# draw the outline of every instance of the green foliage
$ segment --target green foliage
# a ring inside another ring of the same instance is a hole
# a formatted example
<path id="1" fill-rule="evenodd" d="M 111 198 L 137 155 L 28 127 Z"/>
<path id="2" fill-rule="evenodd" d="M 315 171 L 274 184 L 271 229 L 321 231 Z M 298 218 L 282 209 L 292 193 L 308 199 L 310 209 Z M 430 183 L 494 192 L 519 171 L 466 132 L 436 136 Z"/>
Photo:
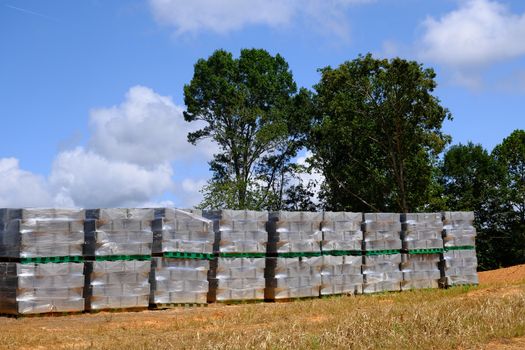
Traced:
<path id="1" fill-rule="evenodd" d="M 304 131 L 310 124 L 307 118 L 311 97 L 309 92 L 303 89 L 298 92 L 287 63 L 280 55 L 272 56 L 263 49 L 244 49 L 236 60 L 231 53 L 221 50 L 215 51 L 207 60 L 201 59 L 195 64 L 194 75 L 190 83 L 184 87 L 184 94 L 187 110 L 184 114 L 185 120 L 189 122 L 201 121 L 205 126 L 188 135 L 188 140 L 193 143 L 205 138 L 210 138 L 220 146 L 220 153 L 215 155 L 209 166 L 213 173 L 213 178 L 204 189 L 204 201 L 202 207 L 223 207 L 235 209 L 254 209 L 280 207 L 288 174 L 290 170 L 289 163 L 303 145 Z"/>
<path id="2" fill-rule="evenodd" d="M 505 243 L 505 253 L 502 257 L 502 264 L 506 266 L 521 263 L 525 263 L 525 130 L 515 130 L 509 137 L 505 138 L 501 144 L 495 147 L 492 154 L 503 175 L 499 184 L 499 196 L 504 199 L 499 208 L 500 213 L 499 217 L 502 234 L 502 239 Z"/>
<path id="3" fill-rule="evenodd" d="M 431 69 L 425 69 L 418 63 L 397 58 L 390 60 L 375 59 L 369 54 L 341 64 L 336 70 L 330 67 L 321 69 L 322 79 L 315 87 L 317 92 L 316 103 L 318 118 L 309 139 L 309 146 L 314 154 L 315 163 L 325 177 L 325 196 L 327 208 L 332 210 L 377 211 L 412 211 L 429 202 L 433 175 L 433 163 L 450 139 L 440 131 L 444 119 L 451 119 L 450 113 L 440 105 L 440 101 L 432 94 L 435 87 L 435 72 Z"/>
<path id="4" fill-rule="evenodd" d="M 458 145 L 451 147 L 445 155 L 441 168 L 441 181 L 447 206 L 453 210 L 473 210 L 475 214 L 475 224 L 478 230 L 477 247 L 479 266 L 482 270 L 497 268 L 501 266 L 509 266 L 525 262 L 525 132 L 517 129 L 489 154 L 482 146 L 470 143 L 466 145 Z"/>
<path id="5" fill-rule="evenodd" d="M 470 143 L 466 145 L 459 144 L 451 147 L 445 154 L 441 167 L 441 181 L 443 188 L 443 194 L 448 208 L 455 211 L 475 211 L 475 225 L 478 230 L 477 244 L 478 262 L 481 269 L 488 269 L 497 267 L 499 263 L 498 253 L 501 243 L 497 237 L 501 236 L 501 231 L 498 227 L 497 209 L 500 205 L 501 200 L 498 196 L 497 184 L 501 175 L 492 157 L 482 146 Z"/>

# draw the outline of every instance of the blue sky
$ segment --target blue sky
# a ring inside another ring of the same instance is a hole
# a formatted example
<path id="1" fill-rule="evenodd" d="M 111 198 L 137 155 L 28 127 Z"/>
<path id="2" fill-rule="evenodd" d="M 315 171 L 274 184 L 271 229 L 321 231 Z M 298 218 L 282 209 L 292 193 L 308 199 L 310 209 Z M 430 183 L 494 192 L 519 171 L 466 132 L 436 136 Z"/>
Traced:
<path id="1" fill-rule="evenodd" d="M 453 143 L 472 141 L 491 149 L 516 128 L 525 128 L 525 2 L 505 0 L 228 0 L 182 0 L 76 1 L 0 0 L 0 114 L 2 129 L 0 140 L 0 206 L 135 206 L 172 204 L 178 206 L 192 206 L 200 200 L 199 189 L 209 177 L 207 163 L 216 148 L 210 141 L 194 146 L 186 145 L 185 134 L 194 127 L 182 121 L 183 85 L 190 81 L 196 59 L 208 57 L 215 49 L 222 48 L 238 55 L 240 48 L 255 47 L 282 54 L 288 62 L 298 85 L 310 88 L 320 79 L 316 69 L 329 65 L 334 66 L 368 51 L 379 57 L 400 57 L 415 59 L 436 70 L 439 85 L 436 94 L 455 117 L 443 127 L 453 138 Z"/>

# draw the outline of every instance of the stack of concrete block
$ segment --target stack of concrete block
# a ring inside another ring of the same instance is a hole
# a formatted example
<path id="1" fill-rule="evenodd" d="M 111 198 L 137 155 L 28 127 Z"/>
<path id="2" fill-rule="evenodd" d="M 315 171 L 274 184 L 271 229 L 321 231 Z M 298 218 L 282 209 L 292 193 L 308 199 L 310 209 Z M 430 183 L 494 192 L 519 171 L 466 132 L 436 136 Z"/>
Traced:
<path id="1" fill-rule="evenodd" d="M 361 229 L 362 219 L 362 213 L 340 212 L 323 212 L 323 219 L 321 224 L 322 238 L 321 246 L 323 254 L 329 254 L 333 252 L 340 254 L 345 252 L 350 253 L 361 253 L 363 238 L 363 233 Z"/>
<path id="2" fill-rule="evenodd" d="M 215 245 L 215 252 L 219 256 L 211 264 L 209 276 L 210 290 L 208 297 L 209 301 L 231 302 L 247 300 L 264 300 L 264 289 L 265 283 L 264 274 L 266 262 L 265 258 L 267 249 L 268 235 L 266 227 L 269 212 L 263 211 L 235 210 L 220 210 L 218 211 L 206 211 L 203 215 L 213 221 L 216 234 Z"/>
<path id="3" fill-rule="evenodd" d="M 400 265 L 402 260 L 400 252 L 394 254 L 372 255 L 367 255 L 363 256 L 363 264 L 362 271 L 364 280 L 363 289 L 363 293 L 372 293 L 390 291 L 401 291 L 401 283 L 403 280 L 403 275 L 400 269 Z"/>
<path id="4" fill-rule="evenodd" d="M 210 261 L 213 257 L 213 247 L 215 235 L 212 221 L 205 219 L 198 213 L 193 213 L 183 210 L 162 208 L 155 211 L 155 219 L 152 224 L 154 235 L 152 266 L 150 279 L 151 287 L 150 305 L 161 306 L 160 304 L 187 304 L 206 303 L 209 289 L 208 274 L 210 267 Z"/>
<path id="5" fill-rule="evenodd" d="M 85 254 L 89 260 L 85 262 L 86 266 L 86 309 L 91 310 L 130 308 L 144 308 L 149 305 L 150 289 L 149 277 L 151 266 L 151 249 L 153 241 L 153 234 L 151 225 L 154 215 L 154 209 L 135 209 L 116 208 L 112 209 L 100 209 L 86 210 L 85 232 L 86 238 Z"/>
<path id="6" fill-rule="evenodd" d="M 321 248 L 322 235 L 321 226 L 323 219 L 323 212 L 293 212 L 279 211 L 270 213 L 268 224 L 268 232 L 269 236 L 266 282 L 266 298 L 270 300 L 319 296 L 321 285 L 321 269 L 322 265 Z"/>
<path id="7" fill-rule="evenodd" d="M 84 214 L 83 210 L 70 209 L 0 209 L 0 308 L 0 313 L 11 314 L 30 314 L 60 312 L 79 312 L 84 310 L 85 306 L 83 295 L 84 279 L 82 257 L 82 248 L 84 240 L 83 223 Z"/>
<path id="8" fill-rule="evenodd" d="M 86 287 L 86 310 L 92 310 L 117 309 L 130 308 L 145 308 L 149 305 L 150 289 L 149 278 L 151 266 L 151 262 L 149 259 L 144 261 L 138 260 L 94 261 L 90 261 L 86 262 L 86 279 L 88 283 Z"/>
<path id="9" fill-rule="evenodd" d="M 87 257 L 104 256 L 150 256 L 152 252 L 153 235 L 151 223 L 154 218 L 154 209 L 143 209 L 111 208 L 109 209 L 94 209 L 86 210 L 86 219 L 84 224 L 85 230 L 85 240 L 84 255 Z"/>
<path id="10" fill-rule="evenodd" d="M 270 300 L 276 300 L 311 297 L 318 297 L 320 294 L 320 290 L 322 282 L 321 271 L 323 267 L 323 256 L 315 256 L 313 257 L 273 257 L 267 258 L 266 279 L 265 299 Z"/>
<path id="11" fill-rule="evenodd" d="M 221 210 L 219 224 L 220 239 L 218 249 L 220 254 L 252 254 L 264 257 L 267 249 L 268 235 L 266 228 L 266 223 L 268 219 L 268 212 L 264 211 L 236 210 Z"/>
<path id="12" fill-rule="evenodd" d="M 442 215 L 444 227 L 443 236 L 445 251 L 443 254 L 442 269 L 442 276 L 444 285 L 448 286 L 478 284 L 477 266 L 477 262 L 475 246 L 476 230 L 473 225 L 474 217 L 474 212 L 444 212 Z"/>
<path id="13" fill-rule="evenodd" d="M 268 252 L 271 254 L 301 253 L 312 254 L 320 254 L 322 237 L 321 224 L 323 220 L 323 212 L 293 212 L 279 211 L 270 213 L 269 217 L 268 228 L 269 247 Z"/>
<path id="14" fill-rule="evenodd" d="M 265 287 L 265 270 L 266 262 L 264 258 L 251 258 L 247 257 L 227 258 L 223 258 L 219 257 L 217 262 L 216 275 L 216 281 L 215 299 L 216 301 L 228 303 L 229 302 L 253 300 L 263 300 Z"/>
<path id="15" fill-rule="evenodd" d="M 402 254 L 401 268 L 403 275 L 403 280 L 401 286 L 401 290 L 432 288 L 438 288 L 441 276 L 440 268 L 439 267 L 441 258 L 439 253 L 435 254 Z"/>
<path id="16" fill-rule="evenodd" d="M 383 251 L 387 251 L 402 250 L 400 214 L 390 213 L 364 213 L 363 234 L 364 239 L 363 248 L 364 252 Z"/>
<path id="17" fill-rule="evenodd" d="M 407 214 L 401 214 L 402 230 L 402 248 L 406 251 L 434 251 L 441 252 L 443 249 L 443 237 L 442 239 L 443 225 L 442 219 L 440 213 L 409 213 Z"/>
<path id="18" fill-rule="evenodd" d="M 479 283 L 477 271 L 477 262 L 476 251 L 471 249 L 463 249 L 461 250 L 447 250 L 443 253 L 442 268 L 443 285 L 448 287 L 458 285 L 476 285 Z"/>
<path id="19" fill-rule="evenodd" d="M 196 253 L 196 256 L 204 254 L 209 255 L 213 254 L 213 247 L 215 236 L 213 229 L 213 222 L 204 218 L 200 215 L 191 213 L 183 210 L 167 208 L 155 209 L 155 219 L 152 223 L 153 237 L 153 246 L 152 250 L 153 254 L 174 253 Z"/>
<path id="20" fill-rule="evenodd" d="M 475 249 L 476 228 L 473 226 L 474 216 L 474 212 L 442 212 L 443 224 L 443 239 L 445 248 L 452 248 Z"/>
<path id="21" fill-rule="evenodd" d="M 81 257 L 84 240 L 84 231 L 83 227 L 84 211 L 72 209 L 0 209 L 0 258 L 7 258 L 65 257 Z"/>
<path id="22" fill-rule="evenodd" d="M 362 260 L 361 255 L 363 237 L 363 233 L 361 228 L 362 220 L 362 213 L 340 212 L 324 212 L 321 224 L 322 237 L 321 248 L 323 256 L 323 263 L 321 272 L 322 282 L 320 290 L 320 295 L 343 294 L 356 294 L 362 292 L 363 278 L 361 271 Z"/>
<path id="23" fill-rule="evenodd" d="M 6 314 L 21 315 L 58 312 L 82 312 L 86 306 L 83 296 L 84 278 L 84 263 L 30 263 L 0 262 L 0 314 Z"/>
<path id="24" fill-rule="evenodd" d="M 361 294 L 363 289 L 362 260 L 362 256 L 360 255 L 355 256 L 349 255 L 335 256 L 329 255 L 322 255 L 323 261 L 321 271 L 321 275 L 322 283 L 320 291 L 320 295 L 345 294 Z"/>
<path id="25" fill-rule="evenodd" d="M 150 297 L 150 305 L 154 305 L 160 308 L 164 304 L 203 304 L 207 302 L 207 296 L 209 288 L 208 277 L 208 273 L 210 266 L 210 261 L 205 259 L 168 258 L 162 257 L 153 257 L 152 260 L 150 281 L 152 291 Z"/>

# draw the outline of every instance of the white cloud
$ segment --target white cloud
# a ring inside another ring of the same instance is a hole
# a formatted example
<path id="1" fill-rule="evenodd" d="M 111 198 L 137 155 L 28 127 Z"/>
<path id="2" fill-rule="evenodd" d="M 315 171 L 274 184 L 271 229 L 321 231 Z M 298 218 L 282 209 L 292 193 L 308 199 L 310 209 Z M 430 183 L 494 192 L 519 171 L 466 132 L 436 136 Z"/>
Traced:
<path id="1" fill-rule="evenodd" d="M 216 148 L 208 141 L 200 142 L 197 148 L 187 142 L 187 133 L 197 129 L 198 123 L 187 123 L 183 118 L 183 108 L 175 105 L 170 97 L 159 95 L 149 88 L 141 86 L 134 86 L 128 91 L 124 102 L 118 106 L 96 109 L 91 112 L 90 120 L 91 138 L 88 144 L 89 149 L 111 160 L 130 162 L 144 166 L 154 166 L 162 162 L 183 159 L 202 158 L 204 161 L 210 159 Z"/>
<path id="2" fill-rule="evenodd" d="M 525 54 L 525 14 L 514 14 L 504 5 L 496 1 L 484 0 L 463 1 L 458 9 L 446 14 L 438 19 L 429 16 L 423 23 L 424 33 L 421 39 L 421 45 L 419 53 L 422 58 L 449 65 L 463 68 L 474 65 L 484 65 L 503 60 L 514 58 Z"/>
<path id="3" fill-rule="evenodd" d="M 0 207 L 41 207 L 53 205 L 53 200 L 47 188 L 47 184 L 44 178 L 27 171 L 20 169 L 18 160 L 14 158 L 0 158 L 0 186 Z"/>
<path id="4" fill-rule="evenodd" d="M 51 172 L 47 178 L 20 169 L 17 159 L 9 158 L 0 159 L 0 207 L 56 206 L 65 207 L 83 207 L 154 206 L 173 205 L 173 201 L 164 198 L 170 195 L 180 200 L 181 205 L 188 206 L 196 204 L 200 199 L 199 189 L 203 181 L 187 179 L 177 189 L 172 178 L 174 167 L 184 172 L 189 161 L 206 162 L 218 148 L 210 142 L 202 142 L 195 146 L 189 144 L 186 137 L 188 132 L 196 129 L 198 125 L 188 123 L 184 121 L 181 107 L 175 105 L 170 97 L 162 96 L 147 87 L 136 86 L 129 89 L 122 104 L 109 108 L 100 108 L 92 111 L 90 119 L 90 134 L 87 146 L 64 150 L 57 154 L 54 160 Z"/>
<path id="5" fill-rule="evenodd" d="M 138 165 L 122 161 L 111 161 L 94 152 L 87 151 L 79 147 L 73 150 L 60 153 L 54 161 L 52 172 L 49 179 L 50 185 L 57 197 L 65 201 L 70 198 L 72 205 L 83 207 L 101 207 L 136 206 L 149 201 L 153 198 L 173 189 L 172 174 L 172 168 L 167 162 L 157 165 L 151 169 L 147 169 Z"/>
<path id="6" fill-rule="evenodd" d="M 295 19 L 303 19 L 307 27 L 334 34 L 340 38 L 345 38 L 348 34 L 348 24 L 344 14 L 347 7 L 354 4 L 371 2 L 374 0 L 333 0 L 329 1 L 317 0 L 229 0 L 225 1 L 207 0 L 195 0 L 191 1 L 179 0 L 149 0 L 150 6 L 154 16 L 158 22 L 174 27 L 177 34 L 192 33 L 208 31 L 224 34 L 251 25 L 264 25 L 272 28 L 289 26 Z"/>
<path id="7" fill-rule="evenodd" d="M 207 180 L 201 179 L 185 178 L 181 183 L 179 188 L 183 191 L 176 192 L 182 196 L 183 202 L 186 203 L 186 206 L 193 207 L 197 205 L 202 201 L 203 197 L 201 192 L 200 192 L 203 187 L 207 184 Z"/>

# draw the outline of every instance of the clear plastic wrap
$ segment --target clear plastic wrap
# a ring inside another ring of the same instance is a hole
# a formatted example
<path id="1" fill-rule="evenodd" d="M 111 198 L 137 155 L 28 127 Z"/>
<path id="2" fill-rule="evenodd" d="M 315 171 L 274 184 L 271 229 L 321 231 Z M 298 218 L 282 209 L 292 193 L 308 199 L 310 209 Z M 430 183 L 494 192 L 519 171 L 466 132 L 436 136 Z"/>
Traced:
<path id="1" fill-rule="evenodd" d="M 390 213 L 364 213 L 363 234 L 363 240 L 364 238 L 363 249 L 366 251 L 389 250 L 402 250 L 400 214 Z"/>
<path id="2" fill-rule="evenodd" d="M 85 209 L 85 218 L 88 220 L 99 220 L 106 221 L 123 220 L 128 219 L 140 221 L 152 221 L 155 217 L 155 209 L 149 208 L 99 208 L 95 209 Z"/>
<path id="3" fill-rule="evenodd" d="M 321 272 L 323 265 L 323 256 L 317 257 L 308 257 L 286 258 L 279 257 L 273 258 L 267 258 L 265 298 L 270 300 L 285 299 L 319 296 L 322 282 Z"/>
<path id="4" fill-rule="evenodd" d="M 218 249 L 220 253 L 266 253 L 267 249 L 268 234 L 266 230 L 266 223 L 268 219 L 268 212 L 264 211 L 234 210 L 220 210 L 220 217 L 219 225 L 220 239 Z"/>
<path id="5" fill-rule="evenodd" d="M 476 251 L 472 249 L 467 250 L 453 250 L 445 251 L 443 255 L 443 263 L 442 261 L 444 282 L 446 286 L 465 285 L 474 285 L 478 284 L 477 263 Z"/>
<path id="6" fill-rule="evenodd" d="M 216 276 L 210 288 L 215 288 L 215 297 L 217 301 L 259 300 L 264 300 L 265 280 L 265 268 L 266 262 L 265 258 L 218 258 L 217 263 Z"/>
<path id="7" fill-rule="evenodd" d="M 402 228 L 402 247 L 406 250 L 431 249 L 443 249 L 443 237 L 442 239 L 443 225 L 442 219 L 440 213 L 411 213 L 407 214 L 401 214 Z"/>
<path id="8" fill-rule="evenodd" d="M 168 258 L 152 257 L 151 276 L 150 275 L 151 289 L 150 304 L 198 303 L 207 303 L 207 294 L 209 290 L 208 275 L 210 264 L 209 260 L 189 259 L 174 259 Z"/>
<path id="9" fill-rule="evenodd" d="M 89 257 L 100 256 L 131 255 L 151 255 L 153 239 L 153 233 L 151 227 L 151 221 L 147 220 L 123 219 L 117 219 L 113 220 L 86 220 L 84 225 L 85 229 L 85 241 L 84 254 Z"/>
<path id="10" fill-rule="evenodd" d="M 0 313 L 7 314 L 30 314 L 60 312 L 79 312 L 85 309 L 83 290 L 85 281 L 83 273 L 84 263 L 54 263 L 38 264 L 34 263 L 26 264 L 7 262 L 0 262 Z"/>
<path id="11" fill-rule="evenodd" d="M 361 251 L 362 249 L 363 233 L 361 229 L 362 219 L 362 213 L 340 212 L 323 212 L 323 220 L 321 224 L 322 238 L 321 246 L 323 251 Z"/>
<path id="12" fill-rule="evenodd" d="M 0 209 L 0 258 L 25 258 L 71 256 L 81 256 L 84 239 L 83 210 L 53 209 Z"/>
<path id="13" fill-rule="evenodd" d="M 441 273 L 439 268 L 440 260 L 440 254 L 402 254 L 401 269 L 403 273 L 403 280 L 401 284 L 401 290 L 429 288 L 438 288 L 441 276 Z"/>
<path id="14" fill-rule="evenodd" d="M 473 225 L 474 217 L 474 212 L 444 212 L 442 215 L 444 227 L 443 228 L 443 239 L 445 248 L 452 247 L 475 247 L 476 230 Z"/>
<path id="15" fill-rule="evenodd" d="M 213 253 L 213 246 L 215 238 L 215 234 L 213 228 L 213 222 L 204 218 L 199 214 L 181 210 L 168 208 L 164 208 L 155 210 L 155 219 L 152 224 L 153 232 L 153 253 L 176 252 L 185 252 L 209 254 Z"/>
<path id="16" fill-rule="evenodd" d="M 389 255 L 380 255 L 364 256 L 362 271 L 364 280 L 363 289 L 363 293 L 369 293 L 389 291 L 401 291 L 401 283 L 403 279 L 403 275 L 400 269 L 400 265 L 402 260 L 401 254 L 391 254 Z"/>
<path id="17" fill-rule="evenodd" d="M 85 263 L 87 276 L 86 281 L 86 308 L 89 310 L 112 309 L 117 308 L 134 308 L 147 307 L 149 303 L 150 291 L 149 277 L 151 268 L 151 261 L 123 260 L 124 261 L 89 261 Z"/>
<path id="18" fill-rule="evenodd" d="M 343 294 L 361 294 L 363 285 L 363 276 L 361 271 L 362 267 L 362 256 L 332 256 L 326 255 L 322 257 L 323 261 L 321 271 L 321 276 L 322 282 L 320 292 L 321 295 Z"/>
<path id="19" fill-rule="evenodd" d="M 321 244 L 322 238 L 321 223 L 323 219 L 323 212 L 295 212 L 279 211 L 270 213 L 268 222 L 269 236 L 269 253 L 273 254 L 286 253 L 291 253 L 304 252 L 313 253 L 321 252 Z"/>

